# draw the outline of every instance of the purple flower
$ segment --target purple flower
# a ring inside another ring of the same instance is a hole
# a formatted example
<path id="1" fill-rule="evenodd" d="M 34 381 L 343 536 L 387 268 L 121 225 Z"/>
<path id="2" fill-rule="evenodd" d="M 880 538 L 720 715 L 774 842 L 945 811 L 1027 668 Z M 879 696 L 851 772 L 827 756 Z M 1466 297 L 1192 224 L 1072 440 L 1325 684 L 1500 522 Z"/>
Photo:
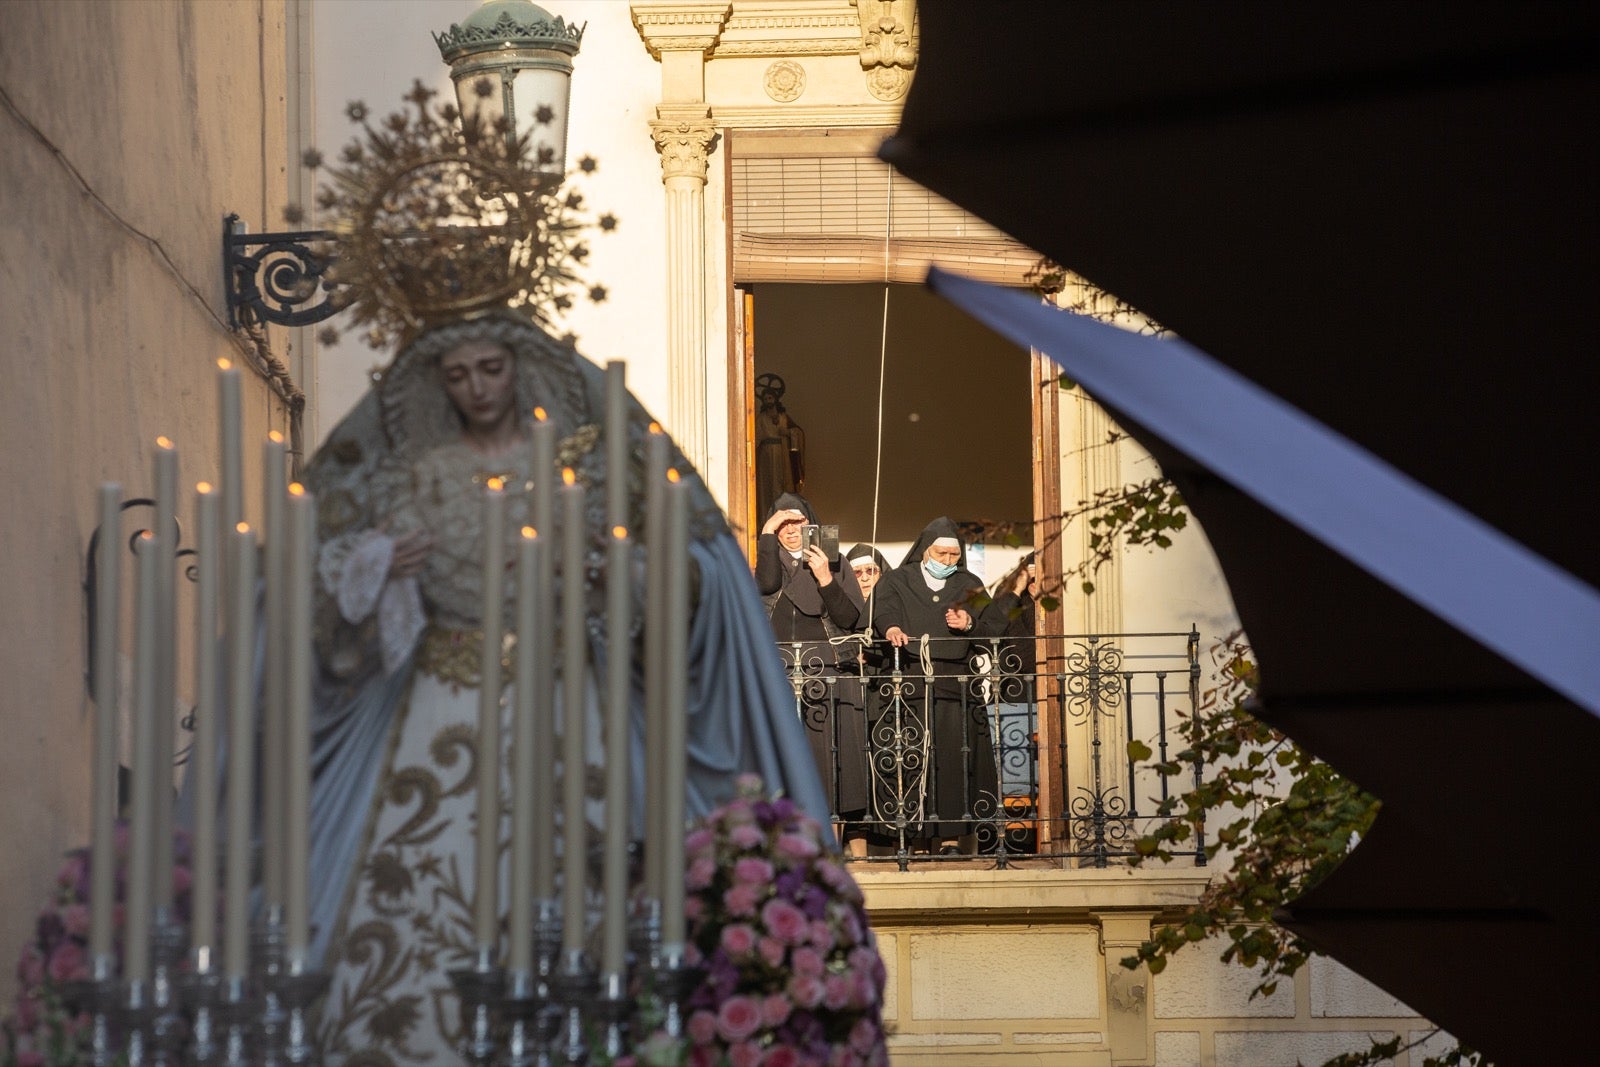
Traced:
<path id="1" fill-rule="evenodd" d="M 805 1008 L 814 1008 L 822 1002 L 824 991 L 823 981 L 814 976 L 797 974 L 787 983 L 787 992 L 797 1006 Z"/>
<path id="2" fill-rule="evenodd" d="M 740 884 L 730 887 L 723 895 L 723 905 L 730 915 L 741 917 L 753 916 L 760 899 L 759 890 L 749 885 Z"/>
<path id="3" fill-rule="evenodd" d="M 824 988 L 823 1001 L 828 1010 L 839 1011 L 848 1006 L 852 998 L 854 986 L 850 976 L 845 974 L 829 974 L 823 980 Z"/>
<path id="4" fill-rule="evenodd" d="M 749 1041 L 739 1041 L 728 1049 L 730 1067 L 759 1067 L 762 1059 L 762 1051 L 761 1046 Z"/>
<path id="5" fill-rule="evenodd" d="M 778 856 L 797 861 L 803 861 L 817 857 L 820 853 L 820 847 L 816 841 L 793 833 L 782 833 L 776 842 L 775 851 Z"/>
<path id="6" fill-rule="evenodd" d="M 823 957 L 816 949 L 809 947 L 801 947 L 794 950 L 791 961 L 793 969 L 796 974 L 812 977 L 821 977 L 825 968 Z"/>
<path id="7" fill-rule="evenodd" d="M 765 997 L 762 1003 L 762 1011 L 763 1023 L 770 1028 L 776 1028 L 786 1022 L 793 1008 L 793 1004 L 785 994 L 775 993 Z"/>

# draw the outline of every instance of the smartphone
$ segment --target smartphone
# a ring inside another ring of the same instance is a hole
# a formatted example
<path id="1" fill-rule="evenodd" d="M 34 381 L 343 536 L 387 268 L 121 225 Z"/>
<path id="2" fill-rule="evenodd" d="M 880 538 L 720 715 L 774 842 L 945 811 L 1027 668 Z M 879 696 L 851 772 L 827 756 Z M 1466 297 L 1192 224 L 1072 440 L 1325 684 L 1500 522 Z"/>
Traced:
<path id="1" fill-rule="evenodd" d="M 839 539 L 838 526 L 834 524 L 807 524 L 801 526 L 801 547 L 803 552 L 814 544 L 819 547 L 832 563 L 837 557 L 839 550 Z"/>

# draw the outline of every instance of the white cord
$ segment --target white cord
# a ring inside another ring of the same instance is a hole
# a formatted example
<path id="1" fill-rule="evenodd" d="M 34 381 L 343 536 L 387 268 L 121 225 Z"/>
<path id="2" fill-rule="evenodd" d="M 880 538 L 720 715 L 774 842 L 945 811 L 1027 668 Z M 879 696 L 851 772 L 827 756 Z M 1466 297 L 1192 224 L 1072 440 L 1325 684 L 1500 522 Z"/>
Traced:
<path id="1" fill-rule="evenodd" d="M 877 401 L 876 445 L 871 533 L 871 545 L 876 553 L 877 547 L 884 419 L 884 400 L 886 377 L 887 328 L 891 274 L 890 267 L 892 220 L 892 193 L 894 170 L 892 166 L 887 166 L 888 176 L 886 186 L 886 221 L 884 239 L 884 286 L 881 319 L 879 382 Z M 869 597 L 867 627 L 871 631 L 873 605 Z M 880 574 L 880 582 L 884 576 Z"/>

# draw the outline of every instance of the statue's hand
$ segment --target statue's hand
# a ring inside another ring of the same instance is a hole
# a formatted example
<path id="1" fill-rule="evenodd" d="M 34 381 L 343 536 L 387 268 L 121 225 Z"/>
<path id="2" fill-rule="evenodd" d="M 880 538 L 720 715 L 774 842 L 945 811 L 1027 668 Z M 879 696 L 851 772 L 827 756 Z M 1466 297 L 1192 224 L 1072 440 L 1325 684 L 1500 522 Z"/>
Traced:
<path id="1" fill-rule="evenodd" d="M 389 573 L 390 579 L 401 579 L 413 576 L 422 569 L 435 545 L 434 539 L 428 531 L 418 529 L 395 540 Z"/>

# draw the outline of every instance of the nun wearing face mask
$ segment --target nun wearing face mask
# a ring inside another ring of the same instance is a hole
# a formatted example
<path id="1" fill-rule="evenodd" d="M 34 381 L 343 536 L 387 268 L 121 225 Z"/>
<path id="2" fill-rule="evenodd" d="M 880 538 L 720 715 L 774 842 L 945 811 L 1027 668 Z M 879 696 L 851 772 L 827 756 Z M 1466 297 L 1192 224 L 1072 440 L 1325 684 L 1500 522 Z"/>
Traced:
<path id="1" fill-rule="evenodd" d="M 858 823 L 866 810 L 866 738 L 858 658 L 859 643 L 836 644 L 832 641 L 856 631 L 864 619 L 864 600 L 853 570 L 815 545 L 802 549 L 801 525 L 816 524 L 815 512 L 803 497 L 788 492 L 778 497 L 757 541 L 755 577 L 790 678 L 806 678 L 797 695 L 797 709 L 826 789 L 832 814 L 840 821 L 840 840 L 851 840 L 851 823 Z"/>
<path id="2" fill-rule="evenodd" d="M 927 525 L 900 566 L 881 579 L 873 593 L 872 625 L 875 632 L 900 653 L 901 668 L 909 678 L 922 678 L 922 684 L 912 686 L 904 711 L 916 726 L 926 721 L 933 741 L 920 834 L 943 854 L 975 851 L 977 819 L 993 819 L 999 802 L 987 709 L 967 677 L 971 638 L 988 632 L 978 626 L 979 609 L 973 599 L 983 594 L 983 582 L 966 567 L 966 552 L 954 521 L 943 516 Z M 921 655 L 925 636 L 929 675 L 924 676 Z M 907 803 L 916 797 L 907 789 Z"/>

